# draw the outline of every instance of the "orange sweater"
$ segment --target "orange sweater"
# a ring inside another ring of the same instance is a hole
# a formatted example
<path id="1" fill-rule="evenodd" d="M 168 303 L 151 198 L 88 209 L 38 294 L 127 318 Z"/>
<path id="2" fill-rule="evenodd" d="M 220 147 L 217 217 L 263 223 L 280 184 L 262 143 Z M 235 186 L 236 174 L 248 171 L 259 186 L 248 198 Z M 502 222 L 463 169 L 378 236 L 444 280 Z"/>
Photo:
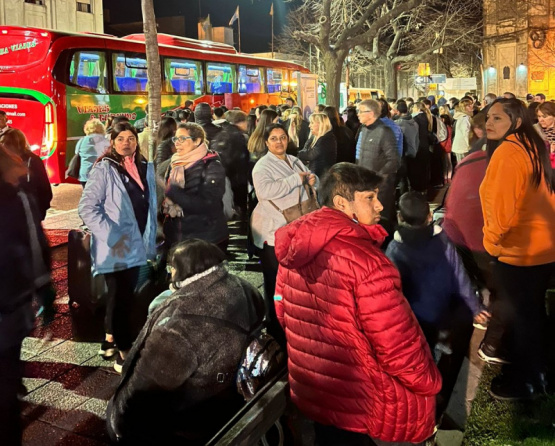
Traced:
<path id="1" fill-rule="evenodd" d="M 505 263 L 517 266 L 532 266 L 555 262 L 555 194 L 551 194 L 543 179 L 537 189 L 532 183 L 532 163 L 527 153 L 515 136 L 511 135 L 497 149 L 491 159 L 484 179 L 480 187 L 480 194 L 484 223 L 484 247 L 493 256 Z"/>

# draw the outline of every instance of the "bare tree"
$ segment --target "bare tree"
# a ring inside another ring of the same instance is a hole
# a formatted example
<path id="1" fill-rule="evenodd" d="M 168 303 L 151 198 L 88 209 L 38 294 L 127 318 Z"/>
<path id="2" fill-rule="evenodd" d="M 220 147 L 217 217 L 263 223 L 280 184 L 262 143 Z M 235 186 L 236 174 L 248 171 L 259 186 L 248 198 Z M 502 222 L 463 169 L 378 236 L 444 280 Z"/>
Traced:
<path id="1" fill-rule="evenodd" d="M 148 80 L 148 125 L 151 130 L 149 141 L 149 158 L 152 162 L 155 157 L 155 139 L 161 118 L 161 70 L 159 52 L 157 37 L 157 28 L 153 4 L 153 0 L 141 0 L 143 23 L 145 38 Z"/>
<path id="2" fill-rule="evenodd" d="M 445 59 L 444 55 L 449 49 L 450 56 L 462 53 L 467 54 L 479 51 L 482 39 L 481 0 L 449 0 L 432 3 L 403 14 L 390 21 L 389 26 L 383 27 L 373 41 L 372 46 L 366 45 L 361 46 L 356 50 L 362 57 L 356 65 L 379 64 L 384 70 L 386 97 L 397 97 L 398 76 L 398 70 L 412 68 L 416 63 L 434 60 L 437 72 L 440 62 L 444 65 Z"/>
<path id="3" fill-rule="evenodd" d="M 286 31 L 292 38 L 288 39 L 289 44 L 298 44 L 302 42 L 307 45 L 311 45 L 319 51 L 320 58 L 325 70 L 325 80 L 327 84 L 328 104 L 339 106 L 339 87 L 345 60 L 349 54 L 355 47 L 371 43 L 379 34 L 382 28 L 389 25 L 395 18 L 415 8 L 423 2 L 420 0 L 306 0 L 302 5 L 291 12 L 289 16 L 290 24 Z"/>

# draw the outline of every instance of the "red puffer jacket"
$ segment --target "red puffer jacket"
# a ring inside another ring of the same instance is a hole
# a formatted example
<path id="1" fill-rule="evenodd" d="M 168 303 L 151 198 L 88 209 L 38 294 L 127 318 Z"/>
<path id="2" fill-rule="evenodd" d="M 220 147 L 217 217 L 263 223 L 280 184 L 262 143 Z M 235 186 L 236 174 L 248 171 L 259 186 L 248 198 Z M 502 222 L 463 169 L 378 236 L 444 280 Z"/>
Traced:
<path id="1" fill-rule="evenodd" d="M 441 388 L 441 379 L 419 325 L 402 293 L 398 271 L 379 249 L 387 233 L 378 225 L 369 226 L 357 224 L 340 211 L 322 208 L 276 231 L 275 251 L 280 264 L 277 281 L 275 301 L 278 317 L 286 333 L 289 358 L 289 377 L 292 400 L 310 419 L 346 430 L 367 434 L 372 438 L 393 442 L 420 442 L 432 435 L 435 421 L 435 396 Z"/>

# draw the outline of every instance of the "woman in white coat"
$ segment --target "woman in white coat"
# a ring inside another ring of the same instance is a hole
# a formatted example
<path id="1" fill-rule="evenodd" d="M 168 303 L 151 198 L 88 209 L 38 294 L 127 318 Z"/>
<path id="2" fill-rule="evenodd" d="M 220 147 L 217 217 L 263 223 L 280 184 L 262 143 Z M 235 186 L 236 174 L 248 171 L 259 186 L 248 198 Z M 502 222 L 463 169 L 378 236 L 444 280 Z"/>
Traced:
<path id="1" fill-rule="evenodd" d="M 261 260 L 263 269 L 265 298 L 267 308 L 268 326 L 270 332 L 279 342 L 284 341 L 284 336 L 276 315 L 273 301 L 278 264 L 274 249 L 275 241 L 274 237 L 276 230 L 287 224 L 284 216 L 276 207 L 283 211 L 299 202 L 299 191 L 302 201 L 309 199 L 303 186 L 305 182 L 312 186 L 317 186 L 318 180 L 317 176 L 309 171 L 302 161 L 294 156 L 286 154 L 289 138 L 283 126 L 279 124 L 271 124 L 266 127 L 264 134 L 265 143 L 268 148 L 268 153 L 258 161 L 253 170 L 253 182 L 258 202 L 251 218 L 251 226 L 254 244 L 261 250 Z"/>
<path id="2" fill-rule="evenodd" d="M 470 151 L 470 143 L 471 121 L 473 110 L 473 102 L 469 99 L 462 99 L 459 103 L 454 115 L 455 124 L 454 129 L 455 136 L 454 137 L 452 147 L 452 151 L 456 156 L 457 163 L 461 161 Z"/>

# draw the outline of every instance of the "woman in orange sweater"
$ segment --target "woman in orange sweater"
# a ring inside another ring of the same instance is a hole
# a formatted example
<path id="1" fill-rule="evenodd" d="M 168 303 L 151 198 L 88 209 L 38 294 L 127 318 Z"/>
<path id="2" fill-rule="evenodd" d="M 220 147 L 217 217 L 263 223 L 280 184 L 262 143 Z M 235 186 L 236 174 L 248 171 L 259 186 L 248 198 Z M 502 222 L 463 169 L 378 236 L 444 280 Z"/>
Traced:
<path id="1" fill-rule="evenodd" d="M 555 269 L 555 182 L 546 146 L 534 128 L 525 108 L 520 101 L 513 99 L 498 99 L 488 111 L 486 125 L 488 154 L 490 161 L 480 189 L 480 195 L 484 220 L 484 247 L 496 259 L 493 271 L 497 292 L 497 298 L 492 309 L 493 315 L 479 353 L 480 357 L 488 362 L 504 363 L 503 374 L 493 380 L 490 393 L 493 397 L 503 400 L 528 399 L 545 392 L 546 377 L 544 340 L 546 321 L 545 296 L 549 280 Z"/>

